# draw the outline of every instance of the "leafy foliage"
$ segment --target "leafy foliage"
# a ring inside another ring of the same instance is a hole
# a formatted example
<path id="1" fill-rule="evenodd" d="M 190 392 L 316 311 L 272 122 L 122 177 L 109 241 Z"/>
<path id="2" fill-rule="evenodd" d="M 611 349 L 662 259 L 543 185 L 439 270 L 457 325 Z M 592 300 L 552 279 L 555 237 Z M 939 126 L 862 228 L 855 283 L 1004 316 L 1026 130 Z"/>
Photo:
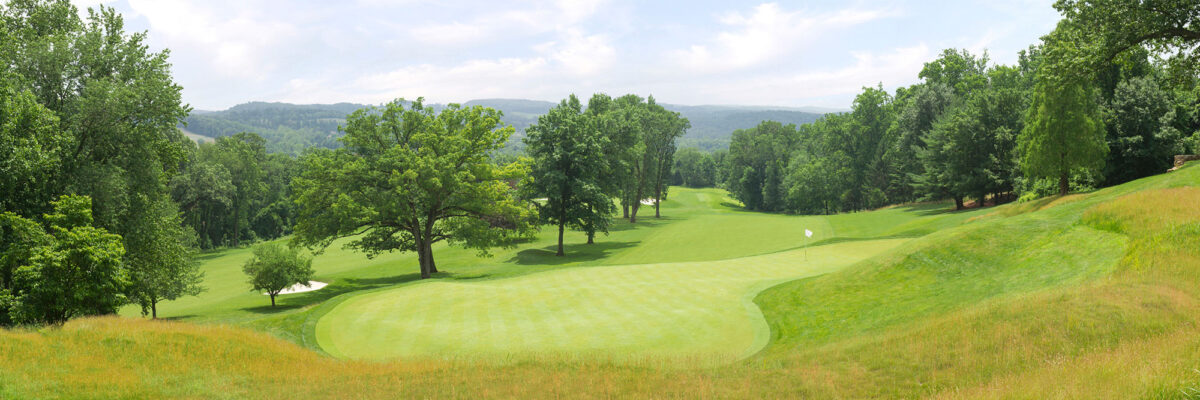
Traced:
<path id="1" fill-rule="evenodd" d="M 541 220 L 557 226 L 559 234 L 557 256 L 563 256 L 563 238 L 566 227 L 588 231 L 590 236 L 596 232 L 607 232 L 615 207 L 605 190 L 604 173 L 609 166 L 604 151 L 608 138 L 602 135 L 596 121 L 583 113 L 581 104 L 576 96 L 571 95 L 530 127 L 524 142 L 533 162 L 530 178 L 523 187 L 526 198 L 545 198 L 545 202 L 535 202 Z"/>
<path id="2" fill-rule="evenodd" d="M 36 323 L 60 324 L 75 316 L 110 314 L 126 301 L 125 293 L 129 284 L 129 277 L 122 261 L 125 251 L 119 236 L 92 225 L 91 199 L 84 196 L 63 196 L 53 203 L 53 212 L 44 216 L 48 231 L 43 233 L 36 224 L 10 213 L 3 214 L 3 218 L 17 242 L 8 246 L 4 255 L 6 264 L 16 261 L 20 264 L 12 274 L 10 316 L 12 322 L 25 324 Z M 27 260 L 14 260 L 23 255 L 29 255 Z"/>
<path id="3" fill-rule="evenodd" d="M 307 286 L 314 272 L 311 266 L 311 257 L 306 257 L 296 248 L 289 248 L 276 243 L 268 243 L 255 247 L 252 258 L 244 264 L 243 271 L 249 278 L 253 291 L 265 291 L 270 297 L 272 308 L 276 305 L 276 296 L 285 289 L 297 284 Z"/>
<path id="4" fill-rule="evenodd" d="M 716 183 L 717 159 L 723 158 L 724 152 L 707 153 L 691 147 L 681 149 L 676 153 L 671 184 L 692 187 L 711 187 Z"/>
<path id="5" fill-rule="evenodd" d="M 1043 64 L 1034 88 L 1032 100 L 1026 119 L 1026 125 L 1018 139 L 1022 170 L 1029 176 L 1044 178 L 1057 178 L 1059 182 L 1059 193 L 1065 195 L 1069 190 L 1069 179 L 1072 172 L 1078 169 L 1096 170 L 1102 167 L 1109 148 L 1104 141 L 1104 126 L 1095 101 L 1096 95 L 1088 82 L 1080 80 L 1066 60 L 1072 57 L 1077 49 L 1071 48 L 1069 42 L 1058 39 L 1052 35 L 1046 49 L 1050 61 Z"/>
<path id="6" fill-rule="evenodd" d="M 74 315 L 107 312 L 130 298 L 108 296 L 119 285 L 124 290 L 127 269 L 148 274 L 153 270 L 190 264 L 190 234 L 178 226 L 180 222 L 166 184 L 184 162 L 189 141 L 176 128 L 190 110 L 180 102 L 182 88 L 173 82 L 167 52 L 150 52 L 145 33 L 125 33 L 123 18 L 107 6 L 87 10 L 86 19 L 68 1 L 15 0 L 0 7 L 0 64 L 1 115 L 0 142 L 5 144 L 0 160 L 14 172 L 0 181 L 15 201 L 1 200 L 5 209 L 24 219 L 36 219 L 57 195 L 76 194 L 89 198 L 87 223 L 74 224 L 55 240 L 62 249 L 42 251 L 38 264 L 25 271 L 27 291 L 15 296 L 18 302 L 43 304 L 22 315 L 25 321 L 57 322 Z M 65 289 L 50 283 L 48 273 L 74 280 L 72 268 L 89 263 L 96 281 Z M 47 300 L 57 289 L 82 293 L 71 298 L 93 297 L 85 310 Z M 60 258 L 92 253 L 91 260 Z M 115 237 L 121 241 L 119 251 L 107 241 Z M 122 258 L 115 265 L 106 258 L 116 253 Z M 71 250 L 93 247 L 97 250 Z"/>
<path id="7" fill-rule="evenodd" d="M 499 111 L 480 107 L 465 108 L 452 104 L 439 113 L 423 106 L 421 99 L 411 103 L 397 100 L 381 108 L 360 109 L 348 116 L 341 149 L 313 151 L 302 158 L 302 172 L 292 182 L 294 200 L 298 207 L 294 241 L 301 245 L 327 247 L 337 238 L 356 237 L 346 245 L 371 255 L 396 250 L 417 252 L 420 257 L 421 277 L 426 278 L 437 271 L 431 245 L 443 241 L 478 250 L 485 255 L 490 247 L 513 245 L 512 241 L 531 231 L 530 208 L 513 197 L 513 183 L 528 175 L 528 167 L 520 163 L 498 166 L 492 163 L 487 154 L 504 145 L 513 128 L 501 126 Z"/>

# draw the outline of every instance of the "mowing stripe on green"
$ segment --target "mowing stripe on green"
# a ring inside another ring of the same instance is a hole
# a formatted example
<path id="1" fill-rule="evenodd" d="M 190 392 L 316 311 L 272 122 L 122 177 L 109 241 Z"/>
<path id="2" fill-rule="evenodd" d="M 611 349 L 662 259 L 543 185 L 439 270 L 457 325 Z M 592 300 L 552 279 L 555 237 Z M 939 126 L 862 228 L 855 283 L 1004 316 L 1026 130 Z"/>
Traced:
<path id="1" fill-rule="evenodd" d="M 760 312 L 751 301 L 754 294 L 775 283 L 834 271 L 898 246 L 904 239 L 838 243 L 809 249 L 793 251 L 729 260 L 565 269 L 507 279 L 476 282 L 429 282 L 362 295 L 341 303 L 318 321 L 316 335 L 321 347 L 334 356 L 359 359 L 430 358 L 507 359 L 568 354 L 619 360 L 657 358 L 736 359 L 750 354 L 765 345 L 770 332 Z"/>

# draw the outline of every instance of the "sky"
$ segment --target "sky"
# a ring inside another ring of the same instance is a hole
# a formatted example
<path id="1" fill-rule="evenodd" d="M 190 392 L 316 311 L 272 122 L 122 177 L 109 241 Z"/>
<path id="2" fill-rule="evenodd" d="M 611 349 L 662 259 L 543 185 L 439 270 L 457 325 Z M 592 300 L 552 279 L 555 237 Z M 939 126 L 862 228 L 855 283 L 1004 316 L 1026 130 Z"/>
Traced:
<path id="1" fill-rule="evenodd" d="M 183 100 L 198 110 L 219 110 L 250 101 L 380 104 L 400 97 L 446 103 L 486 98 L 517 98 L 557 101 L 573 93 L 586 97 L 593 93 L 653 95 L 659 102 L 684 105 L 727 104 L 847 109 L 862 87 L 881 85 L 889 91 L 919 82 L 919 70 L 945 48 L 963 48 L 1002 64 L 1015 64 L 1018 51 L 1034 44 L 1061 19 L 1048 0 L 870 1 L 813 1 L 791 2 L 585 0 L 509 1 L 346 0 L 340 1 L 274 0 L 71 0 L 83 10 L 103 3 L 124 15 L 127 32 L 148 31 L 148 44 L 154 51 L 169 49 L 175 79 L 184 89 Z"/>

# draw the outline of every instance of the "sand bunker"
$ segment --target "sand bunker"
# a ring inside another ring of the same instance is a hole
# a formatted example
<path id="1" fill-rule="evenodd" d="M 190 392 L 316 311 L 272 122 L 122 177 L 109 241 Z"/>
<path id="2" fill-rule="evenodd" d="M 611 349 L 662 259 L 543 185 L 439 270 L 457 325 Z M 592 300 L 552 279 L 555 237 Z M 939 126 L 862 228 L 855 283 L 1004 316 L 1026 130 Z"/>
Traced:
<path id="1" fill-rule="evenodd" d="M 327 283 L 315 281 L 309 281 L 309 286 L 307 287 L 301 284 L 297 284 L 287 288 L 280 292 L 279 295 L 299 293 L 315 291 L 320 289 L 328 285 Z M 265 292 L 264 295 L 268 295 Z"/>

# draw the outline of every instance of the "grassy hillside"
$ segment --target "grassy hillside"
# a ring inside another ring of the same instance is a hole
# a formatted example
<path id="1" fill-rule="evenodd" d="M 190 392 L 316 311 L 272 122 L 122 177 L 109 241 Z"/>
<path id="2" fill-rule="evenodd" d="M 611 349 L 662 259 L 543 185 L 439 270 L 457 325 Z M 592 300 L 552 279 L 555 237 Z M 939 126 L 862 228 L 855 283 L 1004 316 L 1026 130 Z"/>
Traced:
<path id="1" fill-rule="evenodd" d="M 637 227 L 621 227 L 596 247 L 575 246 L 576 255 L 554 266 L 545 237 L 484 262 L 446 249 L 440 265 L 451 271 L 441 285 L 478 278 L 500 289 L 537 290 L 528 283 L 571 277 L 596 281 L 600 272 L 628 267 L 579 268 L 589 266 L 656 263 L 664 258 L 703 257 L 734 267 L 757 254 L 797 257 L 796 244 L 793 225 L 818 227 L 818 246 L 872 238 L 915 238 L 884 254 L 833 272 L 771 287 L 754 298 L 771 332 L 767 347 L 748 359 L 713 367 L 676 362 L 613 363 L 602 358 L 552 355 L 505 364 L 422 360 L 375 362 L 337 360 L 268 335 L 226 325 L 105 318 L 76 320 L 60 328 L 0 332 L 0 398 L 141 397 L 269 398 L 302 390 L 305 397 L 353 396 L 363 398 L 426 397 L 602 397 L 1035 398 L 1194 398 L 1200 395 L 1200 252 L 1200 167 L 1194 166 L 1101 191 L 952 214 L 935 205 L 904 207 L 824 218 L 753 214 L 720 206 L 729 200 L 712 191 L 681 191 L 664 213 L 671 218 Z M 335 281 L 331 292 L 284 297 L 285 311 L 263 311 L 250 304 L 266 302 L 257 294 L 212 291 L 186 306 L 181 302 L 163 308 L 177 316 L 256 327 L 313 348 L 309 332 L 341 305 L 427 289 L 404 282 L 413 262 L 401 256 L 370 261 L 332 252 L 315 265 L 324 279 Z M 244 250 L 210 255 L 210 285 L 220 264 L 236 265 Z M 697 244 L 681 249 L 673 236 L 690 234 Z M 439 307 L 469 307 L 470 295 Z M 757 233 L 735 221 L 763 227 Z"/>

